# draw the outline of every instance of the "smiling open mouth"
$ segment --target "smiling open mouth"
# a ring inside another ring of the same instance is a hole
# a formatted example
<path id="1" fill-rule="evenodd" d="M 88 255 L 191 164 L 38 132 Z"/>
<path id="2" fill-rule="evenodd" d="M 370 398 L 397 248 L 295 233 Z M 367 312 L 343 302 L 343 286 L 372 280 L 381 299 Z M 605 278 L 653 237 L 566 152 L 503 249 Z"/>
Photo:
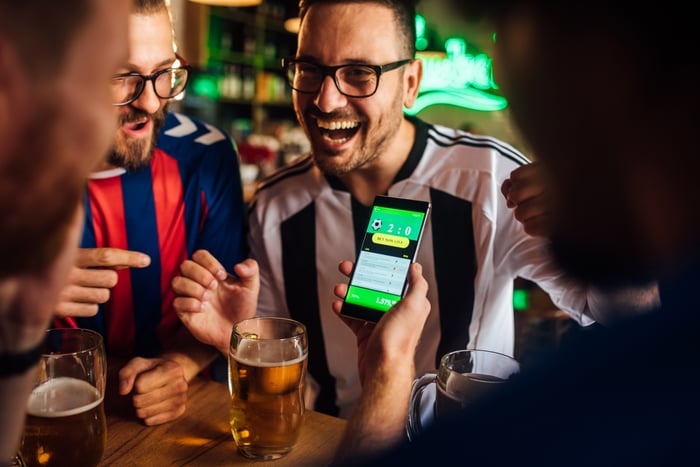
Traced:
<path id="1" fill-rule="evenodd" d="M 361 125 L 360 121 L 340 120 L 319 120 L 317 122 L 318 127 L 322 136 L 328 141 L 338 144 L 343 143 L 351 139 L 358 131 Z"/>
<path id="2" fill-rule="evenodd" d="M 145 121 L 141 122 L 135 123 L 128 125 L 130 129 L 138 131 L 142 129 L 146 126 L 147 122 L 148 121 Z"/>
<path id="3" fill-rule="evenodd" d="M 149 118 L 144 118 L 146 119 L 140 119 L 137 121 L 132 121 L 124 122 L 122 125 L 123 128 L 128 131 L 139 131 L 145 128 L 148 123 L 149 123 Z"/>

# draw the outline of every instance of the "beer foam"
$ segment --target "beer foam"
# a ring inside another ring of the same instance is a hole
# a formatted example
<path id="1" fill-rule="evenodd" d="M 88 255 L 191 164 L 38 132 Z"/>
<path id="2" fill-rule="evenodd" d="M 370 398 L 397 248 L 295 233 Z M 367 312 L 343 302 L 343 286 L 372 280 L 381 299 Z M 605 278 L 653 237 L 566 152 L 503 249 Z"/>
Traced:
<path id="1" fill-rule="evenodd" d="M 251 358 L 241 358 L 240 354 L 235 356 L 234 355 L 234 359 L 240 363 L 246 365 L 263 368 L 268 368 L 293 365 L 302 362 L 306 359 L 306 354 L 292 360 L 276 361 L 278 362 L 263 361 L 259 358 L 255 357 Z"/>
<path id="2" fill-rule="evenodd" d="M 238 361 L 244 364 L 260 367 L 271 367 L 292 365 L 301 362 L 306 359 L 306 353 L 300 343 L 295 341 L 269 343 L 262 340 L 258 341 L 252 340 L 243 340 L 239 345 L 234 357 Z"/>
<path id="3" fill-rule="evenodd" d="M 33 389 L 29 399 L 27 410 L 30 415 L 42 417 L 64 417 L 78 414 L 94 408 L 102 402 L 103 398 L 97 389 L 86 381 L 68 377 L 60 377 L 49 380 Z"/>

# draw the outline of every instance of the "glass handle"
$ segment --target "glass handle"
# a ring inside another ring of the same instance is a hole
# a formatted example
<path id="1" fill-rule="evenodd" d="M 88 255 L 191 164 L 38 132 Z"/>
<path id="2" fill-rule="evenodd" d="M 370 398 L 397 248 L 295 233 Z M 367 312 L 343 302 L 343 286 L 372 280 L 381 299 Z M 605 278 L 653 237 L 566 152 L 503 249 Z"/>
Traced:
<path id="1" fill-rule="evenodd" d="M 13 459 L 11 459 L 9 464 L 7 464 L 11 467 L 25 467 L 25 464 L 26 465 L 20 452 L 18 451 L 15 455 Z"/>
<path id="2" fill-rule="evenodd" d="M 428 385 L 435 382 L 438 374 L 434 372 L 429 372 L 418 378 L 413 381 L 409 403 L 409 410 L 405 428 L 409 441 L 414 441 L 423 429 L 421 421 L 421 411 L 420 411 L 422 396 L 425 389 Z"/>

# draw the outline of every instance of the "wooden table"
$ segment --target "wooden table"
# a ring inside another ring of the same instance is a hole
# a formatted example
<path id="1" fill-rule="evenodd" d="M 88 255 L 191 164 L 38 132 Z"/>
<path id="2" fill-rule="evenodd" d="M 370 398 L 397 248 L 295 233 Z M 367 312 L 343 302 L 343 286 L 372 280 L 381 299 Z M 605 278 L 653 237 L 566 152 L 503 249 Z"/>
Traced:
<path id="1" fill-rule="evenodd" d="M 242 457 L 238 452 L 228 424 L 228 390 L 225 385 L 210 381 L 196 380 L 190 384 L 186 413 L 180 418 L 167 424 L 151 427 L 146 426 L 136 418 L 129 398 L 108 391 L 106 399 L 107 423 L 107 444 L 101 465 L 140 466 L 158 467 L 163 466 L 211 466 L 267 464 L 271 467 L 292 466 L 326 466 L 331 462 L 346 423 L 345 420 L 307 410 L 299 440 L 293 451 L 282 459 L 271 461 L 256 461 Z"/>

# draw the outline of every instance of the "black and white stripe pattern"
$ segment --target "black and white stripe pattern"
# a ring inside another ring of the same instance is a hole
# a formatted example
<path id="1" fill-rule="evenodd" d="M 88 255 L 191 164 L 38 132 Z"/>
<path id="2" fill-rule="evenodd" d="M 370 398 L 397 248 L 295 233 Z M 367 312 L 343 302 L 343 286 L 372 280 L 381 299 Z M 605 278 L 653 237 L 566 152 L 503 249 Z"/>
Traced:
<path id="1" fill-rule="evenodd" d="M 585 291 L 572 287 L 562 291 L 560 275 L 548 259 L 544 241 L 527 236 L 500 194 L 500 183 L 518 166 L 530 161 L 513 147 L 493 138 L 474 135 L 412 119 L 417 128 L 415 145 L 387 195 L 431 201 L 432 208 L 417 260 L 421 263 L 428 282 L 432 309 L 417 353 L 416 368 L 419 374 L 435 368 L 440 354 L 465 346 L 489 349 L 512 355 L 514 342 L 512 295 L 513 278 L 519 276 L 538 282 L 545 290 L 552 291 L 556 303 L 581 321 L 585 302 Z M 249 239 L 252 253 L 261 265 L 261 292 L 258 313 L 266 315 L 289 315 L 305 323 L 310 335 L 309 372 L 321 389 L 315 403 L 316 410 L 343 416 L 348 416 L 360 393 L 355 337 L 331 311 L 334 284 L 347 280 L 336 270 L 340 260 L 354 258 L 370 210 L 351 197 L 338 180 L 320 173 L 309 155 L 274 173 L 262 184 L 251 207 Z"/>

